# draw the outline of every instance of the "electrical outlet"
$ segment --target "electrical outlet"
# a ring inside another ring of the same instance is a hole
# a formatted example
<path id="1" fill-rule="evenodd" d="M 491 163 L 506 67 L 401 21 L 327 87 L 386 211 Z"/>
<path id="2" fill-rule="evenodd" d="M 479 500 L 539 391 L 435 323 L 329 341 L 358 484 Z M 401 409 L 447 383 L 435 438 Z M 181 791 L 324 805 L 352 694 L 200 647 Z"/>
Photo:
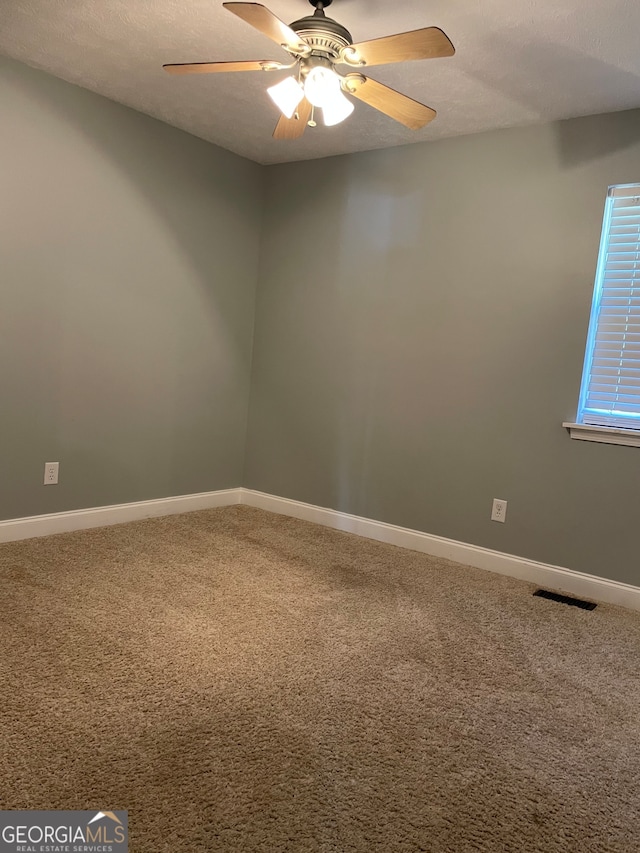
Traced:
<path id="1" fill-rule="evenodd" d="M 59 468 L 59 462 L 45 462 L 44 481 L 44 485 L 58 484 Z"/>
<path id="2" fill-rule="evenodd" d="M 507 501 L 505 500 L 495 498 L 493 501 L 491 516 L 491 520 L 504 523 L 506 521 L 507 505 Z"/>

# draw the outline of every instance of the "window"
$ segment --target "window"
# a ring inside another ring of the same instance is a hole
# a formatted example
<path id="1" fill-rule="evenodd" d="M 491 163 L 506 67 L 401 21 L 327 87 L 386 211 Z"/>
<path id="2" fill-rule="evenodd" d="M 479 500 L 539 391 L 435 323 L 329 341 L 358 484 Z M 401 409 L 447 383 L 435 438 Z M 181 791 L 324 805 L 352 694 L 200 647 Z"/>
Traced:
<path id="1" fill-rule="evenodd" d="M 578 409 L 577 426 L 603 428 L 607 431 L 638 430 L 631 443 L 640 443 L 640 184 L 610 186 L 606 201 Z M 584 434 L 574 435 L 572 430 L 572 437 L 587 438 Z M 607 440 L 600 436 L 593 440 Z"/>

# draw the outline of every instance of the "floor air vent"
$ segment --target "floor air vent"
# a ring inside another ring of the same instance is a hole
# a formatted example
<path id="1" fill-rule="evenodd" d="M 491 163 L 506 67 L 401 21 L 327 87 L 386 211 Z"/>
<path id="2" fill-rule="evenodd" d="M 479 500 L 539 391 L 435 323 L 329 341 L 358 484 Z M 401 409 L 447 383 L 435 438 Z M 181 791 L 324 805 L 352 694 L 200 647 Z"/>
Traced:
<path id="1" fill-rule="evenodd" d="M 597 605 L 595 603 L 568 596 L 542 589 L 538 589 L 533 595 L 557 602 L 587 610 L 591 610 L 595 609 Z"/>

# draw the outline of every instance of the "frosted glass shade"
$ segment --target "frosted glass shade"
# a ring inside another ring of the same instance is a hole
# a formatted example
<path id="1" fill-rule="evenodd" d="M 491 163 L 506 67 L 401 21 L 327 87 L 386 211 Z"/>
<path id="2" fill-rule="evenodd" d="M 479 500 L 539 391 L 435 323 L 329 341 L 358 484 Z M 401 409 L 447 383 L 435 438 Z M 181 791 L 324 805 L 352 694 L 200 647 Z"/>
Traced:
<path id="1" fill-rule="evenodd" d="M 286 78 L 277 84 L 268 88 L 267 91 L 269 95 L 285 116 L 290 119 L 293 115 L 297 107 L 304 96 L 304 91 L 302 87 L 295 77 L 291 76 Z"/>
<path id="2" fill-rule="evenodd" d="M 304 86 L 304 93 L 308 101 L 315 107 L 322 108 L 329 103 L 341 95 L 340 79 L 336 73 L 331 69 L 323 66 L 318 66 L 311 69 L 306 78 Z"/>
<path id="3" fill-rule="evenodd" d="M 337 125 L 351 115 L 354 110 L 354 104 L 341 93 L 337 93 L 339 94 L 323 106 L 323 116 L 325 125 L 330 126 Z"/>

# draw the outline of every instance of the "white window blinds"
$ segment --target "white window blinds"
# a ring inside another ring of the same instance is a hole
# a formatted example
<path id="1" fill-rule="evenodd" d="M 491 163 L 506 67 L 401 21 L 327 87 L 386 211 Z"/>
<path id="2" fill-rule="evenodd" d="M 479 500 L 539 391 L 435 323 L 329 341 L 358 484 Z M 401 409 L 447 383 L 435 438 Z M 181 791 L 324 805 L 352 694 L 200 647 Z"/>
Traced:
<path id="1" fill-rule="evenodd" d="M 606 203 L 586 351 L 579 405 L 578 423 L 640 430 L 640 184 L 610 186 Z"/>

